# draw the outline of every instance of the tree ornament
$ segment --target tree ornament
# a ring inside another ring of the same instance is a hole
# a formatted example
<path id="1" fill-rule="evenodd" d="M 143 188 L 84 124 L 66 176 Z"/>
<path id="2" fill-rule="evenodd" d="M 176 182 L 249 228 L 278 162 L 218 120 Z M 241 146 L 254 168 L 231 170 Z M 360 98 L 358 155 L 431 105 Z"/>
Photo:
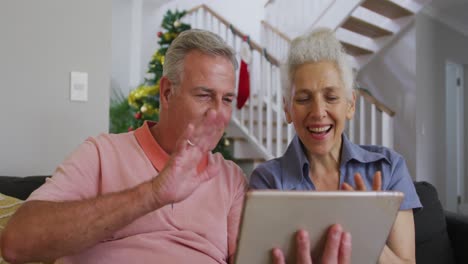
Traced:
<path id="1" fill-rule="evenodd" d="M 138 113 L 135 113 L 134 117 L 136 117 L 134 118 L 138 120 L 141 119 L 142 115 L 142 113 L 141 112 L 137 112 Z"/>
<path id="2" fill-rule="evenodd" d="M 147 112 L 148 109 L 146 105 L 143 105 L 140 109 L 141 112 L 143 113 Z"/>
<path id="3" fill-rule="evenodd" d="M 224 146 L 229 147 L 230 145 L 230 140 L 226 138 L 225 137 L 223 144 L 224 142 Z"/>
<path id="4" fill-rule="evenodd" d="M 129 127 L 128 128 L 128 132 L 130 132 L 134 130 L 135 129 L 131 126 Z"/>
<path id="5" fill-rule="evenodd" d="M 177 28 L 180 26 L 181 26 L 181 24 L 180 20 L 176 20 L 174 23 L 174 27 Z"/>
<path id="6" fill-rule="evenodd" d="M 163 35 L 163 34 L 160 30 L 157 34 L 157 35 L 160 39 Z"/>

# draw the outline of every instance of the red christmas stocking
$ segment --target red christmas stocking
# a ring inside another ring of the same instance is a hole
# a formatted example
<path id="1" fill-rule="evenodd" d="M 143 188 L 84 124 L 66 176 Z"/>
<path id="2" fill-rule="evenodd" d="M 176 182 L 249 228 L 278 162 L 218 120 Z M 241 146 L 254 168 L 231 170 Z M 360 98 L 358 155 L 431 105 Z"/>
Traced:
<path id="1" fill-rule="evenodd" d="M 251 53 L 250 48 L 245 38 L 242 44 L 240 55 L 241 55 L 241 63 L 239 73 L 238 93 L 237 96 L 237 108 L 240 109 L 242 108 L 248 99 L 250 94 L 250 75 L 248 69 L 248 65 L 251 59 Z"/>

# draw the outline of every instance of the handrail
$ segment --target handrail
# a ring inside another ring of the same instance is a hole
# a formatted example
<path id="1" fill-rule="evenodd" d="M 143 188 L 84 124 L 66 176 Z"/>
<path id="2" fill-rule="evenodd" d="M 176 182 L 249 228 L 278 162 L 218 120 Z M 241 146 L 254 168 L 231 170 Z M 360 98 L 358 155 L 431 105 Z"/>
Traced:
<path id="1" fill-rule="evenodd" d="M 285 34 L 269 23 L 267 21 L 263 20 L 260 22 L 266 27 L 279 36 L 283 39 L 288 42 L 289 42 L 293 41 Z"/>
<path id="2" fill-rule="evenodd" d="M 230 28 L 234 34 L 239 36 L 242 38 L 247 35 L 241 31 L 230 23 L 224 18 L 206 5 L 205 4 L 201 4 L 187 11 L 187 14 L 190 14 L 196 11 L 201 8 L 204 9 L 219 20 L 219 21 L 225 25 L 225 26 Z M 272 55 L 272 54 L 265 50 L 258 44 L 252 40 L 250 40 L 250 47 L 255 50 L 256 50 L 261 54 L 266 53 L 264 54 L 271 63 L 276 66 L 279 66 L 280 64 L 279 60 Z"/>
<path id="3" fill-rule="evenodd" d="M 395 112 L 381 102 L 364 89 L 360 88 L 354 90 L 358 93 L 358 95 L 362 96 L 368 101 L 371 103 L 376 105 L 377 109 L 384 112 L 393 117 L 395 114 Z"/>

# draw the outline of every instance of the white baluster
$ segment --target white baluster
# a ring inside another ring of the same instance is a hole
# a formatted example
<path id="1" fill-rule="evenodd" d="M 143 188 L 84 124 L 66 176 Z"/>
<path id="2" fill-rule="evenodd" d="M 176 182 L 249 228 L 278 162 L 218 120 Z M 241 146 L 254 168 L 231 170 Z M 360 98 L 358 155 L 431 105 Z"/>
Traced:
<path id="1" fill-rule="evenodd" d="M 376 144 L 377 130 L 377 119 L 376 114 L 377 108 L 376 110 L 376 105 L 372 103 L 371 106 L 371 140 L 371 144 L 374 145 Z"/>
<path id="2" fill-rule="evenodd" d="M 254 98 L 258 98 L 257 95 L 256 90 L 258 83 L 258 73 L 257 69 L 258 55 L 258 51 L 254 50 L 252 50 L 252 60 L 250 65 L 249 66 L 249 71 L 251 79 L 250 95 L 249 102 L 249 134 L 254 137 L 254 107 L 255 103 L 256 103 Z"/>
<path id="3" fill-rule="evenodd" d="M 359 144 L 365 144 L 366 130 L 365 114 L 365 100 L 363 96 L 360 96 L 359 99 L 360 103 L 359 108 L 359 116 L 360 114 L 359 123 L 359 135 L 360 137 L 358 145 Z"/>
<path id="4" fill-rule="evenodd" d="M 383 112 L 382 115 L 382 145 L 389 148 L 393 148 L 393 118 L 390 116 L 385 112 Z"/>
<path id="5" fill-rule="evenodd" d="M 277 104 L 276 123 L 277 132 L 276 134 L 277 140 L 276 157 L 282 156 L 283 152 L 283 128 L 282 107 L 282 92 L 280 83 L 279 68 L 275 66 L 274 67 L 274 76 L 273 81 L 274 85 L 273 86 L 276 91 L 276 106 Z"/>
<path id="6" fill-rule="evenodd" d="M 263 112 L 264 98 L 264 94 L 267 88 L 266 85 L 266 58 L 261 54 L 260 74 L 261 78 L 261 84 L 259 92 L 257 111 L 258 111 L 258 139 L 259 144 L 263 146 L 263 137 L 264 139 L 263 130 Z"/>
<path id="7" fill-rule="evenodd" d="M 266 92 L 267 93 L 266 100 L 267 107 L 266 112 L 267 117 L 266 118 L 267 125 L 266 130 L 267 142 L 266 146 L 268 153 L 272 154 L 272 145 L 273 141 L 272 134 L 272 121 L 273 123 L 272 116 L 272 90 L 271 86 L 272 80 L 272 67 L 270 62 L 267 62 L 267 66 L 266 87 L 267 87 Z"/>

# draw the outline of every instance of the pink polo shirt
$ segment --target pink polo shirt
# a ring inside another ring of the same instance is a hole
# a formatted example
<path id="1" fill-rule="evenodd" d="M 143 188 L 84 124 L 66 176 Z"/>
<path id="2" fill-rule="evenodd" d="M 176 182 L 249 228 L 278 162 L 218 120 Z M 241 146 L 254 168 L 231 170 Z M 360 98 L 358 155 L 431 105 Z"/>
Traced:
<path id="1" fill-rule="evenodd" d="M 184 201 L 174 204 L 172 209 L 169 205 L 143 216 L 114 234 L 113 239 L 100 243 L 78 255 L 61 258 L 55 263 L 97 263 L 102 264 L 113 263 L 226 263 L 229 256 L 234 253 L 246 185 L 245 177 L 240 168 L 231 161 L 226 161 L 219 153 L 211 154 L 215 163 L 220 169 L 219 175 L 204 183 L 190 196 Z M 30 196 L 28 200 L 68 201 L 79 200 L 99 196 L 106 193 L 121 191 L 149 180 L 162 170 L 169 158 L 152 136 L 149 129 L 155 123 L 146 123 L 135 131 L 123 134 L 104 134 L 94 138 L 89 138 L 74 151 L 57 169 L 52 178 Z M 200 170 L 206 166 L 206 161 L 198 166 Z"/>

